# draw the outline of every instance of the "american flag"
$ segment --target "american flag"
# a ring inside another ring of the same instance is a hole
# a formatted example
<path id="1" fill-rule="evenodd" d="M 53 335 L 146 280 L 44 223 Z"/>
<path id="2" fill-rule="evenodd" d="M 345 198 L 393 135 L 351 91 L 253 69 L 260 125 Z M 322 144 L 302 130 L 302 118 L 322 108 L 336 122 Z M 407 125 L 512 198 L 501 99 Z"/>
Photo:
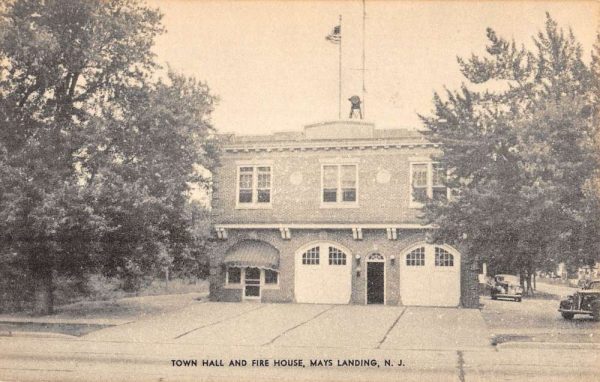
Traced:
<path id="1" fill-rule="evenodd" d="M 326 40 L 327 40 L 335 44 L 340 44 L 341 42 L 341 25 L 336 25 L 338 26 L 335 26 L 330 34 L 326 36 Z"/>

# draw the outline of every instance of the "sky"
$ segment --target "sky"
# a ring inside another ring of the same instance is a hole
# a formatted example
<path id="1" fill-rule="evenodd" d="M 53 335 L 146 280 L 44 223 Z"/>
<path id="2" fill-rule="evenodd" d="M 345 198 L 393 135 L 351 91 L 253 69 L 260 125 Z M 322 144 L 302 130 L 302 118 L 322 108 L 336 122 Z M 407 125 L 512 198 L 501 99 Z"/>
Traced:
<path id="1" fill-rule="evenodd" d="M 362 97 L 362 1 L 237 1 L 147 0 L 148 5 L 162 9 L 167 33 L 158 37 L 155 52 L 160 63 L 177 71 L 206 82 L 219 101 L 212 116 L 213 123 L 218 131 L 242 134 L 267 134 L 277 131 L 299 131 L 305 124 L 338 119 L 338 46 L 325 40 L 342 14 L 342 118 L 347 118 L 350 108 L 349 97 L 356 94 Z M 506 1 L 502 2 L 470 1 L 366 1 L 365 50 L 366 59 L 364 111 L 366 120 L 375 123 L 377 128 L 423 128 L 417 114 L 427 114 L 431 111 L 433 92 L 458 88 L 465 80 L 460 73 L 456 58 L 485 53 L 486 27 L 491 27 L 501 36 L 532 47 L 532 36 L 544 28 L 546 11 L 563 27 L 572 29 L 577 39 L 581 43 L 588 63 L 600 18 L 600 1 Z"/>

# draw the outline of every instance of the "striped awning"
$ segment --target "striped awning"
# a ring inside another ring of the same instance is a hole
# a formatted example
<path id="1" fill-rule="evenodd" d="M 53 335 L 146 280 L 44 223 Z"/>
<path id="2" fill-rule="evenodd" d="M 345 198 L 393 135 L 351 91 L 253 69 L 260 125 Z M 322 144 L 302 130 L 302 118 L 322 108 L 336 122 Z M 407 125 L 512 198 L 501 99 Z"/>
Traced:
<path id="1" fill-rule="evenodd" d="M 227 266 L 234 267 L 255 267 L 259 268 L 277 270 L 279 266 L 279 251 L 268 243 L 254 240 L 247 240 L 238 243 L 228 250 L 225 256 L 224 262 Z"/>

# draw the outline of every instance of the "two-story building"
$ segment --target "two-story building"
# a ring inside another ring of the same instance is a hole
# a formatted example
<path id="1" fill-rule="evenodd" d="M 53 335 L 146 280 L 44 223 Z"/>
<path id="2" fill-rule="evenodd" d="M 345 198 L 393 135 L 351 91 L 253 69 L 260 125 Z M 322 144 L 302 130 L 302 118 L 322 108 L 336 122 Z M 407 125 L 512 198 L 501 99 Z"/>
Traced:
<path id="1" fill-rule="evenodd" d="M 478 307 L 477 271 L 468 257 L 452 246 L 427 241 L 431 227 L 422 223 L 419 197 L 447 198 L 447 191 L 442 180 L 446 172 L 430 158 L 441 149 L 417 131 L 397 129 L 379 130 L 371 123 L 355 120 L 310 124 L 301 132 L 276 133 L 268 136 L 223 136 L 221 166 L 214 175 L 213 220 L 218 242 L 211 256 L 210 296 L 212 300 L 348 304 L 373 304 Z"/>

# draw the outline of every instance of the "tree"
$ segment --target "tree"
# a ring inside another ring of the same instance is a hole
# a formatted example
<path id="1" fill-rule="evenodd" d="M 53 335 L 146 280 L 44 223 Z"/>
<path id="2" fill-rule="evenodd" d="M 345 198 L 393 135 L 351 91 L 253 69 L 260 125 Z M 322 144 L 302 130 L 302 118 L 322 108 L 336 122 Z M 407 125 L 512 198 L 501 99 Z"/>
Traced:
<path id="1" fill-rule="evenodd" d="M 102 262 L 104 273 L 111 276 L 125 276 L 127 289 L 134 289 L 140 280 L 140 276 L 150 274 L 165 267 L 189 249 L 189 244 L 194 240 L 192 223 L 188 216 L 189 210 L 193 208 L 188 197 L 191 184 L 209 185 L 209 179 L 203 178 L 196 168 L 212 169 L 216 163 L 216 149 L 208 136 L 213 132 L 207 117 L 212 109 L 212 99 L 206 86 L 194 80 L 169 72 L 169 85 L 160 81 L 143 88 L 129 89 L 120 96 L 117 112 L 112 108 L 104 108 L 109 110 L 102 120 L 104 141 L 95 140 L 83 149 L 87 154 L 81 166 L 90 187 L 99 189 L 105 200 L 98 200 L 95 209 L 105 218 L 109 228 L 102 241 L 105 257 Z"/>
<path id="2" fill-rule="evenodd" d="M 427 218 L 441 227 L 436 234 L 438 239 L 453 242 L 463 240 L 470 252 L 489 262 L 492 269 L 502 272 L 519 272 L 527 281 L 528 289 L 531 289 L 531 277 L 540 267 L 568 259 L 576 259 L 597 249 L 598 239 L 591 231 L 593 203 L 588 190 L 590 181 L 600 162 L 594 144 L 597 127 L 593 122 L 591 110 L 597 106 L 593 90 L 594 77 L 582 59 L 582 49 L 571 32 L 566 34 L 548 14 L 545 29 L 534 38 L 535 49 L 530 50 L 502 38 L 489 28 L 487 32 L 489 43 L 485 57 L 474 55 L 467 60 L 458 58 L 462 73 L 475 89 L 485 85 L 486 90 L 474 90 L 465 85 L 458 91 L 447 91 L 446 99 L 435 93 L 433 116 L 421 116 L 432 139 L 443 143 L 443 153 L 438 159 L 450 170 L 446 185 L 454 191 L 450 201 L 428 201 L 425 210 Z"/>
<path id="3" fill-rule="evenodd" d="M 156 36 L 163 32 L 160 13 L 133 0 L 23 0 L 8 2 L 0 19 L 0 177 L 0 234 L 3 256 L 12 258 L 11 265 L 25 271 L 30 284 L 35 284 L 38 312 L 49 313 L 53 308 L 53 279 L 58 273 L 84 278 L 89 272 L 97 271 L 124 276 L 131 280 L 136 271 L 147 272 L 158 258 L 169 257 L 190 241 L 182 215 L 190 182 L 209 182 L 198 176 L 196 166 L 212 167 L 216 152 L 209 141 L 213 130 L 208 119 L 214 101 L 206 85 L 170 72 L 166 83 L 152 80 L 158 67 L 151 49 Z"/>

